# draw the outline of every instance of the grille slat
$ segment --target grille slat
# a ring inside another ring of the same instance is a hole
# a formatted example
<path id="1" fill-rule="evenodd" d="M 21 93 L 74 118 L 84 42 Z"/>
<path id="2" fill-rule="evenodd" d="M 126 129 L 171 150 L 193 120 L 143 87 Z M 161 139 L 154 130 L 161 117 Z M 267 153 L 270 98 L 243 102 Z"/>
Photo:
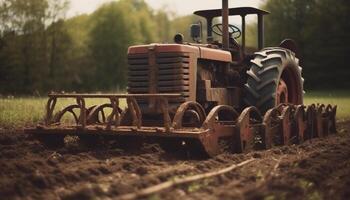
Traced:
<path id="1" fill-rule="evenodd" d="M 189 69 L 189 65 L 185 63 L 179 64 L 180 63 L 176 63 L 174 64 L 159 64 L 157 65 L 159 70 L 168 69 L 180 69 L 184 68 L 185 69 Z"/>
<path id="2" fill-rule="evenodd" d="M 148 72 L 149 68 L 149 65 L 129 65 L 129 70 L 132 71 L 141 71 L 139 70 L 143 71 L 141 70 L 147 70 Z"/>

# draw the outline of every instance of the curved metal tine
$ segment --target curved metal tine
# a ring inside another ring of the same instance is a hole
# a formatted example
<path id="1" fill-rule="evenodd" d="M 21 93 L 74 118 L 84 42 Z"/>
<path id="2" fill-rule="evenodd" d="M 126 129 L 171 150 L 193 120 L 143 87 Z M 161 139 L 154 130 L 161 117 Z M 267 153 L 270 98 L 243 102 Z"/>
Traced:
<path id="1" fill-rule="evenodd" d="M 305 124 L 307 123 L 305 113 L 305 106 L 303 105 L 297 105 L 294 112 L 294 116 L 293 123 L 292 132 L 295 132 L 297 136 L 297 143 L 302 143 L 306 138 L 305 134 L 306 128 L 307 125 Z"/>
<path id="2" fill-rule="evenodd" d="M 106 123 L 106 116 L 104 110 L 105 107 L 113 108 L 112 105 L 113 104 L 107 103 L 106 104 L 96 105 L 89 108 L 88 111 L 87 123 L 91 125 L 95 124 L 96 123 Z M 102 121 L 99 120 L 99 112 L 101 112 L 102 117 Z"/>
<path id="3" fill-rule="evenodd" d="M 283 138 L 282 142 L 284 145 L 288 145 L 291 144 L 292 134 L 291 136 L 293 116 L 292 107 L 290 106 L 285 106 L 282 111 L 281 115 L 282 125 L 282 130 Z"/>
<path id="4" fill-rule="evenodd" d="M 159 100 L 160 106 L 163 114 L 163 118 L 164 126 L 166 130 L 166 131 L 170 131 L 171 127 L 171 119 L 170 117 L 168 107 L 169 109 L 168 100 L 167 98 L 160 97 Z"/>
<path id="5" fill-rule="evenodd" d="M 80 109 L 79 122 L 78 127 L 80 124 L 81 128 L 85 128 L 86 126 L 86 116 L 87 118 L 86 113 L 87 115 L 86 110 L 85 99 L 81 97 L 77 97 L 76 99 L 77 105 L 78 105 Z"/>
<path id="6" fill-rule="evenodd" d="M 127 98 L 127 105 L 129 110 L 131 114 L 132 120 L 132 125 L 134 125 L 134 126 L 138 124 L 137 120 L 138 121 L 137 117 L 136 112 L 130 98 L 131 97 Z"/>
<path id="7" fill-rule="evenodd" d="M 203 124 L 203 126 L 205 129 L 209 129 L 214 127 L 215 121 L 219 120 L 219 114 L 223 111 L 227 111 L 225 112 L 231 113 L 232 117 L 232 120 L 235 121 L 239 116 L 239 115 L 236 111 L 232 106 L 223 105 L 219 105 L 219 106 L 214 107 L 207 116 Z"/>
<path id="8" fill-rule="evenodd" d="M 276 107 L 267 111 L 264 117 L 265 131 L 265 145 L 267 149 L 270 148 L 275 145 L 281 145 L 282 134 L 281 133 L 282 128 L 281 121 L 281 117 L 280 119 L 281 114 L 280 110 Z"/>
<path id="9" fill-rule="evenodd" d="M 55 106 L 57 102 L 57 98 L 55 97 L 50 97 L 48 100 L 46 107 L 46 115 L 44 119 L 45 125 L 47 126 L 51 124 L 53 119 L 52 120 L 53 114 L 53 113 Z"/>
<path id="10" fill-rule="evenodd" d="M 133 105 L 133 107 L 135 111 L 137 119 L 136 126 L 137 124 L 137 128 L 141 128 L 142 124 L 142 115 L 141 110 L 135 98 L 133 97 L 131 98 L 131 102 Z"/>
<path id="11" fill-rule="evenodd" d="M 67 111 L 70 112 L 74 117 L 76 123 L 78 126 L 79 120 L 79 119 L 77 115 L 76 114 L 73 109 L 75 108 L 73 108 Z"/>
<path id="12" fill-rule="evenodd" d="M 137 128 L 141 128 L 142 122 L 142 116 L 141 111 L 139 107 L 135 98 L 133 97 L 129 97 L 128 96 L 127 101 L 128 108 L 131 114 L 132 118 L 132 122 L 133 126 L 137 126 Z"/>
<path id="13" fill-rule="evenodd" d="M 317 104 L 316 110 L 316 114 L 317 132 L 317 136 L 320 137 L 324 137 L 327 133 L 328 129 L 328 120 L 326 119 L 324 119 L 324 113 L 325 105 L 323 104 Z M 327 123 L 325 123 L 326 121 Z"/>
<path id="14" fill-rule="evenodd" d="M 95 118 L 99 118 L 97 117 L 96 116 L 96 112 L 98 112 L 99 108 L 101 105 L 97 105 L 99 106 L 95 106 L 91 107 L 89 113 L 87 117 L 87 123 L 89 124 L 93 124 L 97 121 L 99 120 Z"/>
<path id="15" fill-rule="evenodd" d="M 335 133 L 337 132 L 336 127 L 336 116 L 337 106 L 336 104 L 333 108 L 329 103 L 326 108 L 326 111 L 329 117 L 329 132 L 331 133 Z"/>
<path id="16" fill-rule="evenodd" d="M 228 137 L 232 138 L 232 136 L 233 136 L 235 140 L 235 137 L 232 126 L 229 129 L 225 128 L 223 124 L 217 123 L 216 123 L 219 118 L 220 112 L 221 114 L 223 110 L 224 111 L 228 113 L 231 113 L 233 122 L 237 119 L 238 115 L 238 114 L 232 106 L 222 105 L 220 105 L 215 107 L 209 112 L 203 124 L 203 129 L 207 130 L 205 134 L 204 135 L 200 137 L 200 141 L 206 152 L 209 156 L 214 156 L 220 153 L 222 149 L 220 147 L 219 142 L 219 138 L 222 137 Z M 241 145 L 239 144 L 238 144 L 239 147 Z M 240 143 L 240 139 L 239 142 Z"/>
<path id="17" fill-rule="evenodd" d="M 195 110 L 199 115 L 202 120 L 203 118 L 203 121 L 201 122 L 203 125 L 203 122 L 206 117 L 205 111 L 203 107 L 198 103 L 194 101 L 189 101 L 180 105 L 175 114 L 174 119 L 173 117 L 172 127 L 175 129 L 181 129 L 182 127 L 182 123 L 185 112 L 190 108 Z"/>
<path id="18" fill-rule="evenodd" d="M 314 138 L 317 133 L 317 126 L 316 113 L 316 109 L 314 104 L 313 104 L 309 106 L 308 106 L 306 110 L 306 118 L 307 122 L 306 131 L 304 135 L 304 139 L 310 139 Z"/>
<path id="19" fill-rule="evenodd" d="M 80 106 L 75 104 L 71 104 L 73 105 L 70 105 L 66 107 L 62 110 L 57 113 L 54 118 L 54 123 L 60 123 L 60 122 L 62 118 L 65 114 L 66 113 L 68 112 L 72 114 L 76 123 L 76 125 L 79 125 L 79 116 L 77 116 L 77 115 L 74 111 L 74 109 L 80 109 Z"/>
<path id="20" fill-rule="evenodd" d="M 243 110 L 243 111 L 239 117 L 237 123 L 237 130 L 239 134 L 241 141 L 241 149 L 240 147 L 241 152 L 245 152 L 254 149 L 262 148 L 262 147 L 266 146 L 264 143 L 266 136 L 265 132 L 265 128 L 262 122 L 263 120 L 261 116 L 260 111 L 255 107 L 249 107 Z"/>
<path id="21" fill-rule="evenodd" d="M 106 118 L 104 110 L 103 109 L 101 110 L 102 122 L 105 122 L 106 120 Z"/>
<path id="22" fill-rule="evenodd" d="M 111 113 L 107 118 L 107 124 L 106 129 L 110 129 L 114 123 L 115 126 L 119 126 L 120 121 L 119 118 L 119 113 L 118 109 L 119 105 L 119 99 L 117 98 L 110 98 L 111 104 L 112 106 L 112 110 L 113 109 Z M 102 108 L 101 112 L 104 113 Z"/>

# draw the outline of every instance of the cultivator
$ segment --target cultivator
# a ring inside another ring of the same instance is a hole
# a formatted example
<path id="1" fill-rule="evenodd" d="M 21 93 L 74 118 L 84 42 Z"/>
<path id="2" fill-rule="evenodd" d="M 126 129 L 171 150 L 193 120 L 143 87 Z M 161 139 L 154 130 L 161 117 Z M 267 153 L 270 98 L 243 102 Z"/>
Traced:
<path id="1" fill-rule="evenodd" d="M 45 137 L 53 136 L 54 140 L 63 139 L 67 134 L 82 137 L 90 136 L 94 138 L 106 136 L 110 139 L 114 136 L 122 141 L 123 136 L 128 137 L 146 137 L 159 138 L 160 143 L 171 144 L 174 148 L 175 140 L 180 142 L 178 148 L 187 148 L 197 152 L 202 151 L 210 156 L 214 156 L 226 149 L 236 152 L 244 152 L 256 149 L 267 149 L 273 146 L 295 144 L 317 137 L 323 137 L 336 132 L 335 116 L 337 106 L 313 105 L 307 106 L 282 104 L 267 111 L 263 117 L 256 107 L 247 107 L 239 114 L 232 106 L 222 105 L 214 107 L 207 115 L 201 105 L 192 101 L 185 102 L 179 106 L 175 114 L 171 114 L 168 109 L 168 99 L 179 97 L 181 94 L 133 94 L 129 95 L 71 94 L 50 94 L 47 106 L 47 111 L 44 123 L 35 128 L 25 130 L 29 133 Z M 159 121 L 162 126 L 145 126 L 142 113 L 138 103 L 142 99 L 154 99 L 158 106 L 161 117 Z M 55 104 L 59 98 L 75 98 L 77 103 L 69 106 L 54 114 Z M 87 98 L 104 98 L 109 99 L 109 103 L 87 107 L 85 102 Z M 71 114 L 75 120 L 74 124 L 66 125 L 62 123 L 63 115 Z M 128 106 L 124 109 L 120 107 L 119 102 L 124 99 Z M 188 113 L 196 113 L 193 115 L 188 118 Z M 107 108 L 110 109 L 109 114 L 105 112 Z M 190 146 L 197 144 L 194 149 Z"/>

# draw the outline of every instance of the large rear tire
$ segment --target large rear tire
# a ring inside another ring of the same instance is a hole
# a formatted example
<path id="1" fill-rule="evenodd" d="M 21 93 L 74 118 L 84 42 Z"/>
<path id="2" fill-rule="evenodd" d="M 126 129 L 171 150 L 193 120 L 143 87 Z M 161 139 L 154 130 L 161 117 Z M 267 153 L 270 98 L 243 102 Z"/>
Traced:
<path id="1" fill-rule="evenodd" d="M 270 47 L 272 48 L 267 48 L 255 53 L 255 57 L 251 61 L 251 66 L 247 73 L 247 82 L 245 85 L 245 90 L 244 103 L 248 106 L 255 106 L 263 113 L 281 103 L 299 104 L 303 104 L 303 83 L 304 81 L 301 74 L 302 69 L 299 64 L 299 59 L 295 57 L 295 54 L 290 50 L 278 47 Z"/>

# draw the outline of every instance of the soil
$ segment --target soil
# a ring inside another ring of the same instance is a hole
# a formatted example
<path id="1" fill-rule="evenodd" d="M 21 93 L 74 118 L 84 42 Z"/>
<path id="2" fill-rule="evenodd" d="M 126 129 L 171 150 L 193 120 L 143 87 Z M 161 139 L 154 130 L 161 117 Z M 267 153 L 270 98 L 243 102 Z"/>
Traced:
<path id="1" fill-rule="evenodd" d="M 120 195 L 133 192 L 179 177 L 198 174 L 218 170 L 236 163 L 240 163 L 253 157 L 254 161 L 240 168 L 219 176 L 170 188 L 147 197 L 143 199 L 261 199 L 269 200 L 278 199 L 350 199 L 350 121 L 338 124 L 338 134 L 329 136 L 326 138 L 314 139 L 304 142 L 303 144 L 277 147 L 264 151 L 256 151 L 244 154 L 235 154 L 225 153 L 210 159 L 200 159 L 190 158 L 186 154 L 166 153 L 156 144 L 145 144 L 138 150 L 124 150 L 112 142 L 92 148 L 81 144 L 75 137 L 65 138 L 65 146 L 53 148 L 45 146 L 32 136 L 26 135 L 19 131 L 2 130 L 0 134 L 0 199 L 117 199 Z"/>

